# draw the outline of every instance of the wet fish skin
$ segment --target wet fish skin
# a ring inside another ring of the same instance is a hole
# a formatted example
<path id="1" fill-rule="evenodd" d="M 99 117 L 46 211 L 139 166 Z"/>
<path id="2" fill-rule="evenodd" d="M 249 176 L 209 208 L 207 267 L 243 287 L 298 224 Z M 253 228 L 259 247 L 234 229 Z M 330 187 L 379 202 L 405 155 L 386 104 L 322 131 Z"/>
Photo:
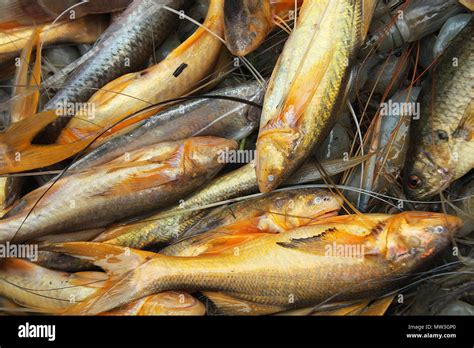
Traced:
<path id="1" fill-rule="evenodd" d="M 124 121 L 125 118 L 153 105 L 194 92 L 211 71 L 219 56 L 222 48 L 222 43 L 219 39 L 223 34 L 223 0 L 211 0 L 205 22 L 184 42 L 175 49 L 161 62 L 146 69 L 126 74 L 111 81 L 89 99 L 88 103 L 96 106 L 93 116 L 93 124 L 83 119 L 89 117 L 87 110 L 77 113 L 62 131 L 57 140 L 57 144 L 67 144 L 91 135 L 99 135 L 103 131 L 107 129 L 106 133 L 101 136 L 101 140 L 106 139 L 131 124 L 138 122 L 152 114 L 142 112 Z"/>
<path id="2" fill-rule="evenodd" d="M 184 233 L 183 237 L 187 237 L 199 234 L 231 224 L 235 222 L 263 215 L 267 213 L 283 217 L 278 226 L 272 227 L 280 232 L 282 228 L 287 229 L 302 226 L 311 222 L 313 218 L 318 217 L 329 212 L 334 212 L 340 209 L 342 201 L 339 197 L 325 190 L 319 189 L 305 188 L 274 192 L 263 196 L 250 199 L 227 206 L 217 208 Z"/>
<path id="3" fill-rule="evenodd" d="M 39 28 L 41 34 L 41 38 L 44 46 L 62 42 L 89 43 L 94 43 L 108 25 L 108 20 L 106 16 L 102 15 L 94 15 L 71 21 L 60 21 L 54 24 L 47 24 L 39 26 L 35 26 L 20 28 L 13 30 L 7 30 L 0 34 L 0 62 L 5 62 L 19 55 L 19 53 L 24 47 L 34 31 Z"/>
<path id="4" fill-rule="evenodd" d="M 107 275 L 102 272 L 87 272 L 75 274 L 51 270 L 34 264 L 26 260 L 11 258 L 7 258 L 0 263 L 0 294 L 11 299 L 20 304 L 37 310 L 51 313 L 62 310 L 73 305 L 75 301 L 81 301 L 93 294 L 103 284 L 103 280 L 107 279 Z"/>
<path id="5" fill-rule="evenodd" d="M 132 270 L 108 286 L 113 286 L 113 293 L 106 289 L 71 309 L 69 314 L 96 314 L 150 294 L 173 289 L 183 289 L 205 291 L 223 291 L 236 298 L 263 304 L 294 308 L 310 305 L 331 298 L 338 301 L 352 300 L 376 296 L 394 286 L 394 280 L 418 269 L 449 244 L 451 234 L 463 224 L 459 218 L 443 214 L 424 212 L 406 212 L 396 215 L 371 214 L 333 217 L 311 226 L 301 227 L 285 233 L 263 235 L 239 246 L 238 256 L 232 250 L 215 255 L 191 257 L 173 257 L 157 254 L 151 258 L 143 258 L 140 267 L 135 262 Z M 327 246 L 334 243 L 358 245 L 364 257 L 351 257 L 328 253 Z M 92 245 L 85 243 L 70 243 L 57 246 L 59 250 L 65 251 L 69 249 L 88 258 Z M 100 259 L 101 267 L 117 269 L 117 262 L 127 263 L 127 259 L 118 254 L 110 260 Z"/>
<path id="6" fill-rule="evenodd" d="M 0 241 L 4 242 L 13 238 L 19 242 L 49 234 L 61 233 L 103 227 L 120 220 L 171 204 L 188 194 L 215 175 L 224 164 L 219 162 L 219 152 L 235 148 L 238 144 L 233 140 L 211 137 L 196 137 L 174 142 L 166 142 L 138 150 L 130 154 L 130 161 L 119 159 L 106 165 L 59 179 L 37 205 L 31 215 L 23 222 L 33 206 L 50 185 L 46 185 L 28 194 L 0 220 Z"/>
<path id="7" fill-rule="evenodd" d="M 210 204 L 258 192 L 258 186 L 254 161 L 221 176 L 183 200 L 179 205 L 160 212 L 140 221 L 121 226 L 111 228 L 94 241 L 101 241 L 117 245 L 141 249 L 157 243 L 168 243 L 178 238 L 189 228 L 205 216 L 206 212 L 202 210 L 179 212 L 179 210 L 197 208 Z M 313 182 L 322 178 L 316 163 L 309 161 L 301 166 L 286 183 L 291 184 L 299 184 Z M 329 175 L 337 174 L 362 162 L 365 158 L 355 158 L 348 161 L 338 160 L 321 163 Z"/>
<path id="8" fill-rule="evenodd" d="M 474 69 L 472 62 L 474 43 L 472 39 L 473 21 L 471 21 L 456 38 L 447 49 L 434 69 L 433 74 L 426 82 L 420 110 L 420 120 L 413 120 L 411 142 L 405 166 L 404 185 L 407 196 L 412 199 L 427 199 L 447 188 L 453 181 L 470 171 L 474 166 Z"/>
<path id="9" fill-rule="evenodd" d="M 77 258 L 66 254 L 51 252 L 47 251 L 39 250 L 37 259 L 34 263 L 47 269 L 72 273 L 70 272 L 93 271 L 100 271 L 100 269 L 92 263 L 86 260 Z"/>
<path id="10" fill-rule="evenodd" d="M 106 142 L 73 164 L 70 170 L 88 168 L 103 164 L 112 159 L 141 147 L 164 141 L 178 140 L 192 136 L 203 136 L 210 135 L 239 140 L 252 132 L 258 125 L 260 113 L 259 109 L 244 103 L 222 99 L 206 99 L 193 99 L 163 111 L 142 121 L 127 133 L 112 139 Z M 224 88 L 208 94 L 242 98 L 251 102 L 259 104 L 263 96 L 263 87 L 256 81 L 245 83 L 235 87 Z"/>
<path id="11" fill-rule="evenodd" d="M 15 201 L 19 198 L 22 185 L 22 181 L 21 178 L 5 177 L 0 177 L 0 189 L 1 187 L 0 196 L 0 218 L 4 215 Z"/>
<path id="12" fill-rule="evenodd" d="M 223 200 L 255 192 L 257 189 L 254 165 L 248 164 L 236 170 L 218 177 L 212 182 L 183 200 L 178 206 L 172 207 L 147 218 L 142 222 L 133 223 L 125 226 L 120 226 L 107 231 L 95 241 L 104 241 L 111 244 L 136 248 L 144 248 L 153 244 L 170 242 L 178 237 L 188 228 L 204 216 L 206 212 L 199 210 L 179 213 L 179 209 L 185 209 L 196 208 Z M 169 216 L 164 215 L 172 213 Z"/>
<path id="13" fill-rule="evenodd" d="M 164 41 L 177 22 L 175 14 L 161 7 L 165 5 L 179 10 L 184 4 L 184 0 L 143 0 L 133 2 L 109 28 L 103 34 L 94 48 L 96 53 L 88 59 L 68 77 L 63 88 L 45 105 L 44 110 L 57 108 L 57 104 L 67 102 L 74 103 L 87 101 L 96 91 L 107 83 L 127 73 L 139 70 L 150 56 L 154 47 Z M 48 138 L 55 139 L 55 135 L 67 122 L 68 118 L 62 117 L 47 130 Z"/>
<path id="14" fill-rule="evenodd" d="M 311 224 L 319 219 L 337 214 L 343 203 L 341 198 L 327 190 L 317 189 L 297 189 L 289 191 L 274 192 L 264 196 L 237 203 L 230 206 L 217 209 L 186 231 L 182 238 L 164 249 L 160 250 L 160 254 L 176 256 L 196 256 L 204 253 L 215 252 L 221 252 L 223 246 L 217 243 L 217 250 L 211 251 L 215 242 L 221 239 L 225 239 L 234 233 L 237 237 L 240 232 L 265 233 L 280 233 L 299 227 Z M 236 247 L 241 242 L 235 241 L 230 247 Z"/>
<path id="15" fill-rule="evenodd" d="M 296 170 L 310 154 L 316 143 L 322 142 L 336 121 L 338 112 L 345 96 L 345 84 L 349 76 L 349 63 L 361 40 L 361 2 L 348 0 L 334 3 L 325 1 L 303 3 L 296 28 L 289 37 L 273 73 L 265 96 L 257 145 L 256 169 L 260 192 L 268 192 L 276 188 Z"/>
<path id="16" fill-rule="evenodd" d="M 73 12 L 75 18 L 79 18 L 88 14 L 101 13 L 108 13 L 114 11 L 120 10 L 128 6 L 133 0 L 96 0 L 88 2 L 84 2 L 77 6 L 81 2 L 76 0 L 68 0 L 64 1 L 48 0 L 37 1 L 23 0 L 7 0 L 2 2 L 1 6 L 0 23 L 1 30 L 26 26 L 33 26 L 42 23 L 55 20 L 65 11 L 69 9 Z"/>
<path id="17" fill-rule="evenodd" d="M 244 56 L 258 47 L 272 28 L 273 24 L 272 18 L 273 16 L 269 0 L 227 0 L 224 5 L 225 32 L 226 44 L 231 53 L 238 56 Z"/>
<path id="18" fill-rule="evenodd" d="M 129 315 L 139 316 L 168 315 L 176 316 L 187 315 L 195 316 L 196 315 L 204 315 L 206 311 L 205 305 L 191 295 L 181 292 L 170 291 L 148 296 L 128 304 L 124 306 L 101 314 L 106 316 Z"/>

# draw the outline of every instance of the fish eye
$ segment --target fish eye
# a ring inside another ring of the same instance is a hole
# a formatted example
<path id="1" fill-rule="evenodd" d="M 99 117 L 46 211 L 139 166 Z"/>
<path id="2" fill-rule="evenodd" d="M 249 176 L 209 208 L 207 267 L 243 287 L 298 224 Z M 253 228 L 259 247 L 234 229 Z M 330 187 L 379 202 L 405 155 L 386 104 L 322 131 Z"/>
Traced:
<path id="1" fill-rule="evenodd" d="M 432 230 L 434 233 L 439 234 L 443 233 L 445 230 L 445 228 L 443 226 L 439 225 L 440 226 L 435 226 Z"/>
<path id="2" fill-rule="evenodd" d="M 439 139 L 441 140 L 445 140 L 449 138 L 448 133 L 446 131 L 442 130 L 437 130 L 436 133 Z"/>
<path id="3" fill-rule="evenodd" d="M 409 188 L 412 189 L 416 189 L 420 187 L 422 182 L 422 180 L 416 175 L 410 175 L 407 183 Z"/>

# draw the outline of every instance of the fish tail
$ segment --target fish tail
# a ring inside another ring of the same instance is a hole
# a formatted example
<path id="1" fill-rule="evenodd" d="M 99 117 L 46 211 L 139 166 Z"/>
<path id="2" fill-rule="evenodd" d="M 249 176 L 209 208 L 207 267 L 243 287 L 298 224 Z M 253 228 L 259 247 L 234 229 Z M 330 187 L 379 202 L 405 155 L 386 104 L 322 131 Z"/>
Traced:
<path id="1" fill-rule="evenodd" d="M 23 289 L 22 284 L 15 284 L 14 280 L 19 278 L 26 279 L 33 278 L 40 267 L 32 263 L 22 259 L 14 258 L 5 258 L 0 261 L 0 295 L 4 296 L 7 298 L 11 298 L 15 306 L 12 308 L 4 309 L 13 312 L 21 311 L 20 305 L 31 309 L 31 312 L 45 313 L 50 312 L 43 308 L 38 308 L 24 303 L 20 303 L 15 298 L 15 294 L 11 292 L 12 286 L 16 288 L 16 291 L 28 291 Z"/>
<path id="2" fill-rule="evenodd" d="M 57 163 L 74 155 L 86 147 L 93 139 L 89 138 L 66 144 L 38 145 L 30 144 L 36 135 L 46 126 L 58 118 L 55 110 L 50 110 L 27 117 L 13 124 L 4 132 L 0 134 L 0 174 L 14 173 L 24 171 L 40 168 Z"/>
<path id="3" fill-rule="evenodd" d="M 146 295 L 141 296 L 137 290 L 137 285 L 132 274 L 128 274 L 123 277 L 114 276 L 104 283 L 103 288 L 97 290 L 97 292 L 93 295 L 69 308 L 61 314 L 68 315 L 95 315 L 109 311 L 122 306 Z"/>
<path id="4" fill-rule="evenodd" d="M 151 259 L 156 254 L 151 252 L 124 247 L 105 243 L 85 242 L 68 242 L 64 243 L 58 243 L 49 245 L 44 248 L 45 250 L 50 251 L 64 253 L 93 262 L 97 266 L 102 267 L 109 275 L 118 275 L 123 274 L 137 267 Z"/>
<path id="5" fill-rule="evenodd" d="M 42 277 L 48 277 L 52 276 L 63 277 L 68 273 L 57 271 L 48 270 L 43 267 L 23 259 L 13 258 L 6 258 L 0 261 L 0 295 L 10 298 L 18 305 L 23 307 L 15 310 L 19 312 L 33 312 L 49 314 L 63 314 L 65 310 L 65 295 L 58 298 L 49 295 L 44 287 Z M 93 288 L 101 288 L 108 277 L 105 273 L 97 272 L 80 272 L 69 275 L 68 284 L 65 288 L 69 286 L 77 286 Z M 39 297 L 43 300 L 40 305 L 37 300 Z M 20 281 L 24 279 L 27 283 Z M 39 281 L 35 285 L 35 280 Z M 70 303 L 66 302 L 66 306 Z M 24 300 L 17 300 L 20 298 Z"/>
<path id="6" fill-rule="evenodd" d="M 109 276 L 108 280 L 103 283 L 103 287 L 97 290 L 92 296 L 69 308 L 63 313 L 67 315 L 93 315 L 107 311 L 130 302 L 133 300 L 144 296 L 137 294 L 138 289 L 137 282 L 132 271 L 148 261 L 156 254 L 150 252 L 132 249 L 104 243 L 82 242 L 72 242 L 68 243 L 59 243 L 47 247 L 47 250 L 66 253 L 76 257 L 86 259 L 91 261 L 96 265 L 104 269 Z"/>

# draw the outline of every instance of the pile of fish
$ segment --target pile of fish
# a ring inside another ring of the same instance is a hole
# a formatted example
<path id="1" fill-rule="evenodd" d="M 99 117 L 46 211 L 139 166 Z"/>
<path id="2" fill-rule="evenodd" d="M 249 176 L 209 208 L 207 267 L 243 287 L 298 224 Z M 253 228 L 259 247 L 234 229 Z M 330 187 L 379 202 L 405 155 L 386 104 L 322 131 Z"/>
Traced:
<path id="1" fill-rule="evenodd" d="M 40 1 L 8 0 L 0 4 L 0 308 L 1 314 L 114 315 L 341 315 L 474 314 L 473 284 L 474 250 L 474 56 L 473 1 L 464 0 L 194 0 Z"/>

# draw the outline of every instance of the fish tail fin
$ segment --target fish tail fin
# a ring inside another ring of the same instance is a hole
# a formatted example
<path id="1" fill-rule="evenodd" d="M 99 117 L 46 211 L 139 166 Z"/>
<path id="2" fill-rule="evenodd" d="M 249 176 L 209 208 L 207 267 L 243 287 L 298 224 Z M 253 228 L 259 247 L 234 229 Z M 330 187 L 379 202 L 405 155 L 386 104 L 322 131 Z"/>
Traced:
<path id="1" fill-rule="evenodd" d="M 47 249 L 51 251 L 61 252 L 92 261 L 96 265 L 104 269 L 109 276 L 101 288 L 88 298 L 67 309 L 63 314 L 68 315 L 95 315 L 113 309 L 130 302 L 140 296 L 137 295 L 137 282 L 132 271 L 151 259 L 155 254 L 150 252 L 112 245 L 111 244 L 87 242 L 72 242 L 68 243 L 61 243 L 48 246 Z"/>
<path id="2" fill-rule="evenodd" d="M 35 145 L 31 143 L 35 136 L 46 126 L 58 118 L 55 110 L 49 110 L 28 117 L 13 124 L 4 132 L 0 134 L 0 174 L 12 173 L 30 170 L 45 167 L 57 163 L 74 155 L 86 147 L 94 138 L 87 138 L 73 143 L 63 144 L 41 145 Z"/>
<path id="3" fill-rule="evenodd" d="M 26 292 L 32 295 L 38 295 L 44 299 L 47 298 L 49 304 L 44 305 L 44 302 L 30 301 L 26 303 L 15 298 L 15 295 L 8 291 L 2 294 L 8 297 L 12 297 L 12 301 L 15 305 L 11 311 L 17 313 L 28 312 L 48 314 L 64 314 L 65 310 L 64 306 L 58 306 L 58 303 L 63 304 L 65 300 L 64 296 L 56 298 L 45 295 L 44 291 L 48 289 L 42 289 L 39 273 L 44 277 L 44 272 L 56 273 L 60 276 L 67 276 L 67 273 L 58 271 L 48 270 L 41 266 L 24 259 L 12 258 L 5 258 L 0 263 L 0 279 L 4 281 L 7 285 L 7 289 L 13 286 L 20 292 Z M 108 275 L 102 272 L 79 272 L 68 275 L 66 288 L 76 286 L 100 289 L 106 285 L 109 278 Z M 32 285 L 31 281 L 26 288 L 25 284 L 18 283 L 18 279 L 37 279 L 40 283 L 38 283 L 38 289 L 30 288 Z M 38 305 L 43 302 L 42 306 Z"/>
<path id="4" fill-rule="evenodd" d="M 110 277 L 104 284 L 104 286 L 96 291 L 93 295 L 67 309 L 61 314 L 66 315 L 95 315 L 109 311 L 113 309 L 118 308 L 139 298 L 143 297 L 137 293 L 137 285 L 132 272 L 122 277 L 116 276 Z"/>
<path id="5" fill-rule="evenodd" d="M 45 247 L 45 250 L 68 254 L 78 258 L 85 259 L 92 262 L 103 269 L 110 275 L 121 275 L 137 267 L 151 259 L 151 258 L 157 254 L 151 252 L 123 247 L 111 244 L 90 242 L 69 242 L 65 243 L 58 243 L 49 245 Z"/>

